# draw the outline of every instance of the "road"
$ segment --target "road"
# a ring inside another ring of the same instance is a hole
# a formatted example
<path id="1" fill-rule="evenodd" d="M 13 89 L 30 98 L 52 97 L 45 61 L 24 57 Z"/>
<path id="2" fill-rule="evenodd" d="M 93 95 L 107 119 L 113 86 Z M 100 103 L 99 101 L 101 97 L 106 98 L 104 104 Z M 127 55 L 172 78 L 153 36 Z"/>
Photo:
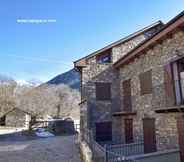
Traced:
<path id="1" fill-rule="evenodd" d="M 56 137 L 40 139 L 20 140 L 16 140 L 14 137 L 13 141 L 8 138 L 8 140 L 6 140 L 0 139 L 0 162 L 81 162 L 79 155 L 78 150 L 75 144 L 74 143 L 74 136 L 58 136 Z"/>

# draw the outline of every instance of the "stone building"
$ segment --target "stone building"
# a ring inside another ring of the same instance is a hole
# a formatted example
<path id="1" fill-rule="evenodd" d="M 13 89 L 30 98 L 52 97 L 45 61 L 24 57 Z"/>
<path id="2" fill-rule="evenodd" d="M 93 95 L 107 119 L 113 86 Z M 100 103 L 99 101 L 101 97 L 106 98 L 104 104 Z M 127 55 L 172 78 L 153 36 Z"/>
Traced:
<path id="1" fill-rule="evenodd" d="M 117 136 L 118 123 L 112 123 L 113 118 L 112 113 L 120 109 L 121 105 L 120 106 L 119 77 L 119 72 L 113 67 L 113 63 L 117 61 L 123 56 L 136 47 L 145 40 L 160 30 L 161 27 L 163 27 L 163 22 L 159 21 L 155 23 L 122 39 L 103 48 L 75 62 L 75 67 L 80 71 L 81 77 L 81 94 L 82 98 L 81 107 L 81 133 L 84 135 L 87 129 L 93 130 L 93 133 L 97 141 L 105 141 L 118 140 L 121 134 Z"/>
<path id="2" fill-rule="evenodd" d="M 29 128 L 29 123 L 31 119 L 31 114 L 28 112 L 22 110 L 18 108 L 14 108 L 10 110 L 3 114 L 5 115 L 1 116 L 0 121 L 0 126 L 9 127 L 14 127 Z"/>
<path id="3" fill-rule="evenodd" d="M 113 67 L 119 71 L 120 87 L 121 109 L 112 115 L 121 122 L 121 132 L 124 142 L 130 142 L 144 138 L 144 140 L 149 146 L 148 150 L 151 151 L 175 148 L 180 144 L 181 160 L 184 161 L 184 138 L 183 140 L 184 120 L 183 116 L 184 108 L 184 32 L 184 11 L 166 24 L 160 31 L 145 41 L 116 62 Z"/>
<path id="4" fill-rule="evenodd" d="M 176 148 L 180 145 L 181 158 L 184 162 L 184 138 L 183 140 L 184 121 L 182 112 L 184 112 L 184 38 L 184 11 L 177 16 L 165 25 L 160 21 L 110 45 L 74 62 L 75 66 L 81 74 L 81 89 L 82 99 L 80 104 L 81 108 L 81 137 L 84 141 L 87 134 L 87 130 L 92 130 L 95 139 L 99 142 L 124 143 L 131 143 L 144 140 L 144 152 L 146 153 Z"/>

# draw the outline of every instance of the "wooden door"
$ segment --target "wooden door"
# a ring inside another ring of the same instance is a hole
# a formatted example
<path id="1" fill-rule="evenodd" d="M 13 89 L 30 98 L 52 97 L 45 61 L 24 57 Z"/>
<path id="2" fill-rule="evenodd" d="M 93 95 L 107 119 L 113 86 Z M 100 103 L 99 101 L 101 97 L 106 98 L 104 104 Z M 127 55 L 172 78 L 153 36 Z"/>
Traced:
<path id="1" fill-rule="evenodd" d="M 144 141 L 144 153 L 147 153 L 156 152 L 156 141 L 155 126 L 155 119 L 153 118 L 144 118 L 143 121 L 143 125 Z"/>
<path id="2" fill-rule="evenodd" d="M 133 143 L 133 119 L 125 119 L 125 124 L 124 122 L 125 126 L 125 142 L 128 143 Z"/>
<path id="3" fill-rule="evenodd" d="M 179 140 L 180 154 L 181 162 L 184 162 L 184 118 L 179 119 L 177 120 L 178 134 Z"/>
<path id="4" fill-rule="evenodd" d="M 97 142 L 112 141 L 112 122 L 99 122 L 101 123 L 96 123 L 96 140 Z"/>

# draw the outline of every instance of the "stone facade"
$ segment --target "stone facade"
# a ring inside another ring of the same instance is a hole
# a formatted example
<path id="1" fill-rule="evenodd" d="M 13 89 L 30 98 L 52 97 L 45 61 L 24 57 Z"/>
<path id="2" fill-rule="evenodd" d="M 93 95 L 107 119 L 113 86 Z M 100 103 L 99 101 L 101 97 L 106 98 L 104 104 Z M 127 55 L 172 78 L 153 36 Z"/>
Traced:
<path id="1" fill-rule="evenodd" d="M 159 149 L 177 147 L 178 143 L 177 128 L 176 123 L 176 119 L 179 115 L 179 113 L 171 113 L 159 114 L 154 112 L 158 108 L 163 108 L 165 105 L 165 93 L 163 85 L 164 85 L 164 65 L 168 64 L 172 60 L 179 56 L 176 51 L 181 51 L 180 55 L 184 55 L 183 51 L 184 51 L 184 31 L 177 31 L 170 37 L 169 37 L 159 44 L 155 45 L 152 49 L 150 49 L 143 55 L 136 59 L 132 62 L 119 69 L 120 79 L 121 95 L 122 97 L 124 93 L 121 86 L 122 82 L 128 79 L 131 79 L 132 108 L 132 109 L 138 113 L 134 116 L 127 116 L 133 119 L 133 128 L 134 140 L 138 140 L 143 138 L 143 126 L 142 119 L 146 117 L 155 118 L 156 120 L 156 128 L 157 148 Z M 140 83 L 139 74 L 150 70 L 152 71 L 152 85 L 153 89 L 151 94 L 147 94 L 143 95 L 140 94 Z M 118 119 L 114 119 L 114 123 L 116 123 Z M 125 118 L 121 117 L 120 121 Z M 121 105 L 122 110 L 125 109 Z M 124 133 L 121 134 L 124 136 Z M 122 131 L 123 133 L 123 126 Z"/>
<path id="2" fill-rule="evenodd" d="M 112 116 L 113 112 L 119 111 L 121 107 L 120 103 L 119 72 L 115 69 L 113 67 L 113 63 L 114 63 L 123 56 L 127 54 L 127 53 L 138 45 L 145 40 L 151 35 L 155 33 L 155 32 L 159 30 L 160 26 L 157 26 L 156 29 L 152 28 L 128 40 L 123 43 L 116 46 L 111 49 L 111 63 L 98 63 L 96 60 L 96 55 L 92 57 L 91 57 L 86 60 L 87 64 L 84 68 L 82 68 L 81 76 L 82 88 L 82 99 L 87 101 L 85 101 L 81 106 L 82 111 L 81 112 L 81 131 L 87 129 L 92 129 L 95 135 L 95 125 L 96 123 L 108 121 L 112 122 L 112 126 L 113 140 L 117 141 L 120 136 L 121 136 L 122 132 L 120 132 L 121 128 L 121 125 L 118 119 L 116 124 L 114 124 Z M 107 83 L 111 83 L 111 100 L 107 101 L 98 101 L 96 98 L 96 82 Z"/>

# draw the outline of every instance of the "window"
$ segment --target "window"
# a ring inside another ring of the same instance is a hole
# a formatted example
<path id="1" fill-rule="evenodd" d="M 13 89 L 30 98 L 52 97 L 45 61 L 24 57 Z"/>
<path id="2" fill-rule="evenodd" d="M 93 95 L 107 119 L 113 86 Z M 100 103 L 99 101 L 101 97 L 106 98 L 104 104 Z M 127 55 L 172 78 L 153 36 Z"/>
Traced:
<path id="1" fill-rule="evenodd" d="M 170 82 L 172 81 L 172 85 L 174 85 L 174 88 L 172 86 L 172 90 L 174 89 L 175 93 L 174 93 L 176 101 L 175 102 L 177 105 L 182 104 L 184 103 L 184 58 L 182 59 L 181 59 L 171 64 L 172 70 L 171 68 L 171 72 L 173 72 L 173 77 L 171 73 L 172 79 Z"/>
<path id="2" fill-rule="evenodd" d="M 111 57 L 111 51 L 106 51 L 106 53 L 96 56 L 96 59 L 97 63 L 111 63 L 112 62 Z"/>
<path id="3" fill-rule="evenodd" d="M 131 80 L 130 79 L 128 80 L 123 81 L 122 85 L 123 91 L 123 107 L 124 111 L 129 111 L 129 113 L 132 109 L 131 94 Z"/>
<path id="4" fill-rule="evenodd" d="M 111 100 L 111 83 L 96 83 L 96 100 Z"/>
<path id="5" fill-rule="evenodd" d="M 152 93 L 152 71 L 151 70 L 140 74 L 139 76 L 140 80 L 140 83 L 141 95 L 149 94 Z"/>
<path id="6" fill-rule="evenodd" d="M 112 122 L 99 122 L 101 123 L 96 123 L 96 140 L 97 142 L 112 141 Z"/>

